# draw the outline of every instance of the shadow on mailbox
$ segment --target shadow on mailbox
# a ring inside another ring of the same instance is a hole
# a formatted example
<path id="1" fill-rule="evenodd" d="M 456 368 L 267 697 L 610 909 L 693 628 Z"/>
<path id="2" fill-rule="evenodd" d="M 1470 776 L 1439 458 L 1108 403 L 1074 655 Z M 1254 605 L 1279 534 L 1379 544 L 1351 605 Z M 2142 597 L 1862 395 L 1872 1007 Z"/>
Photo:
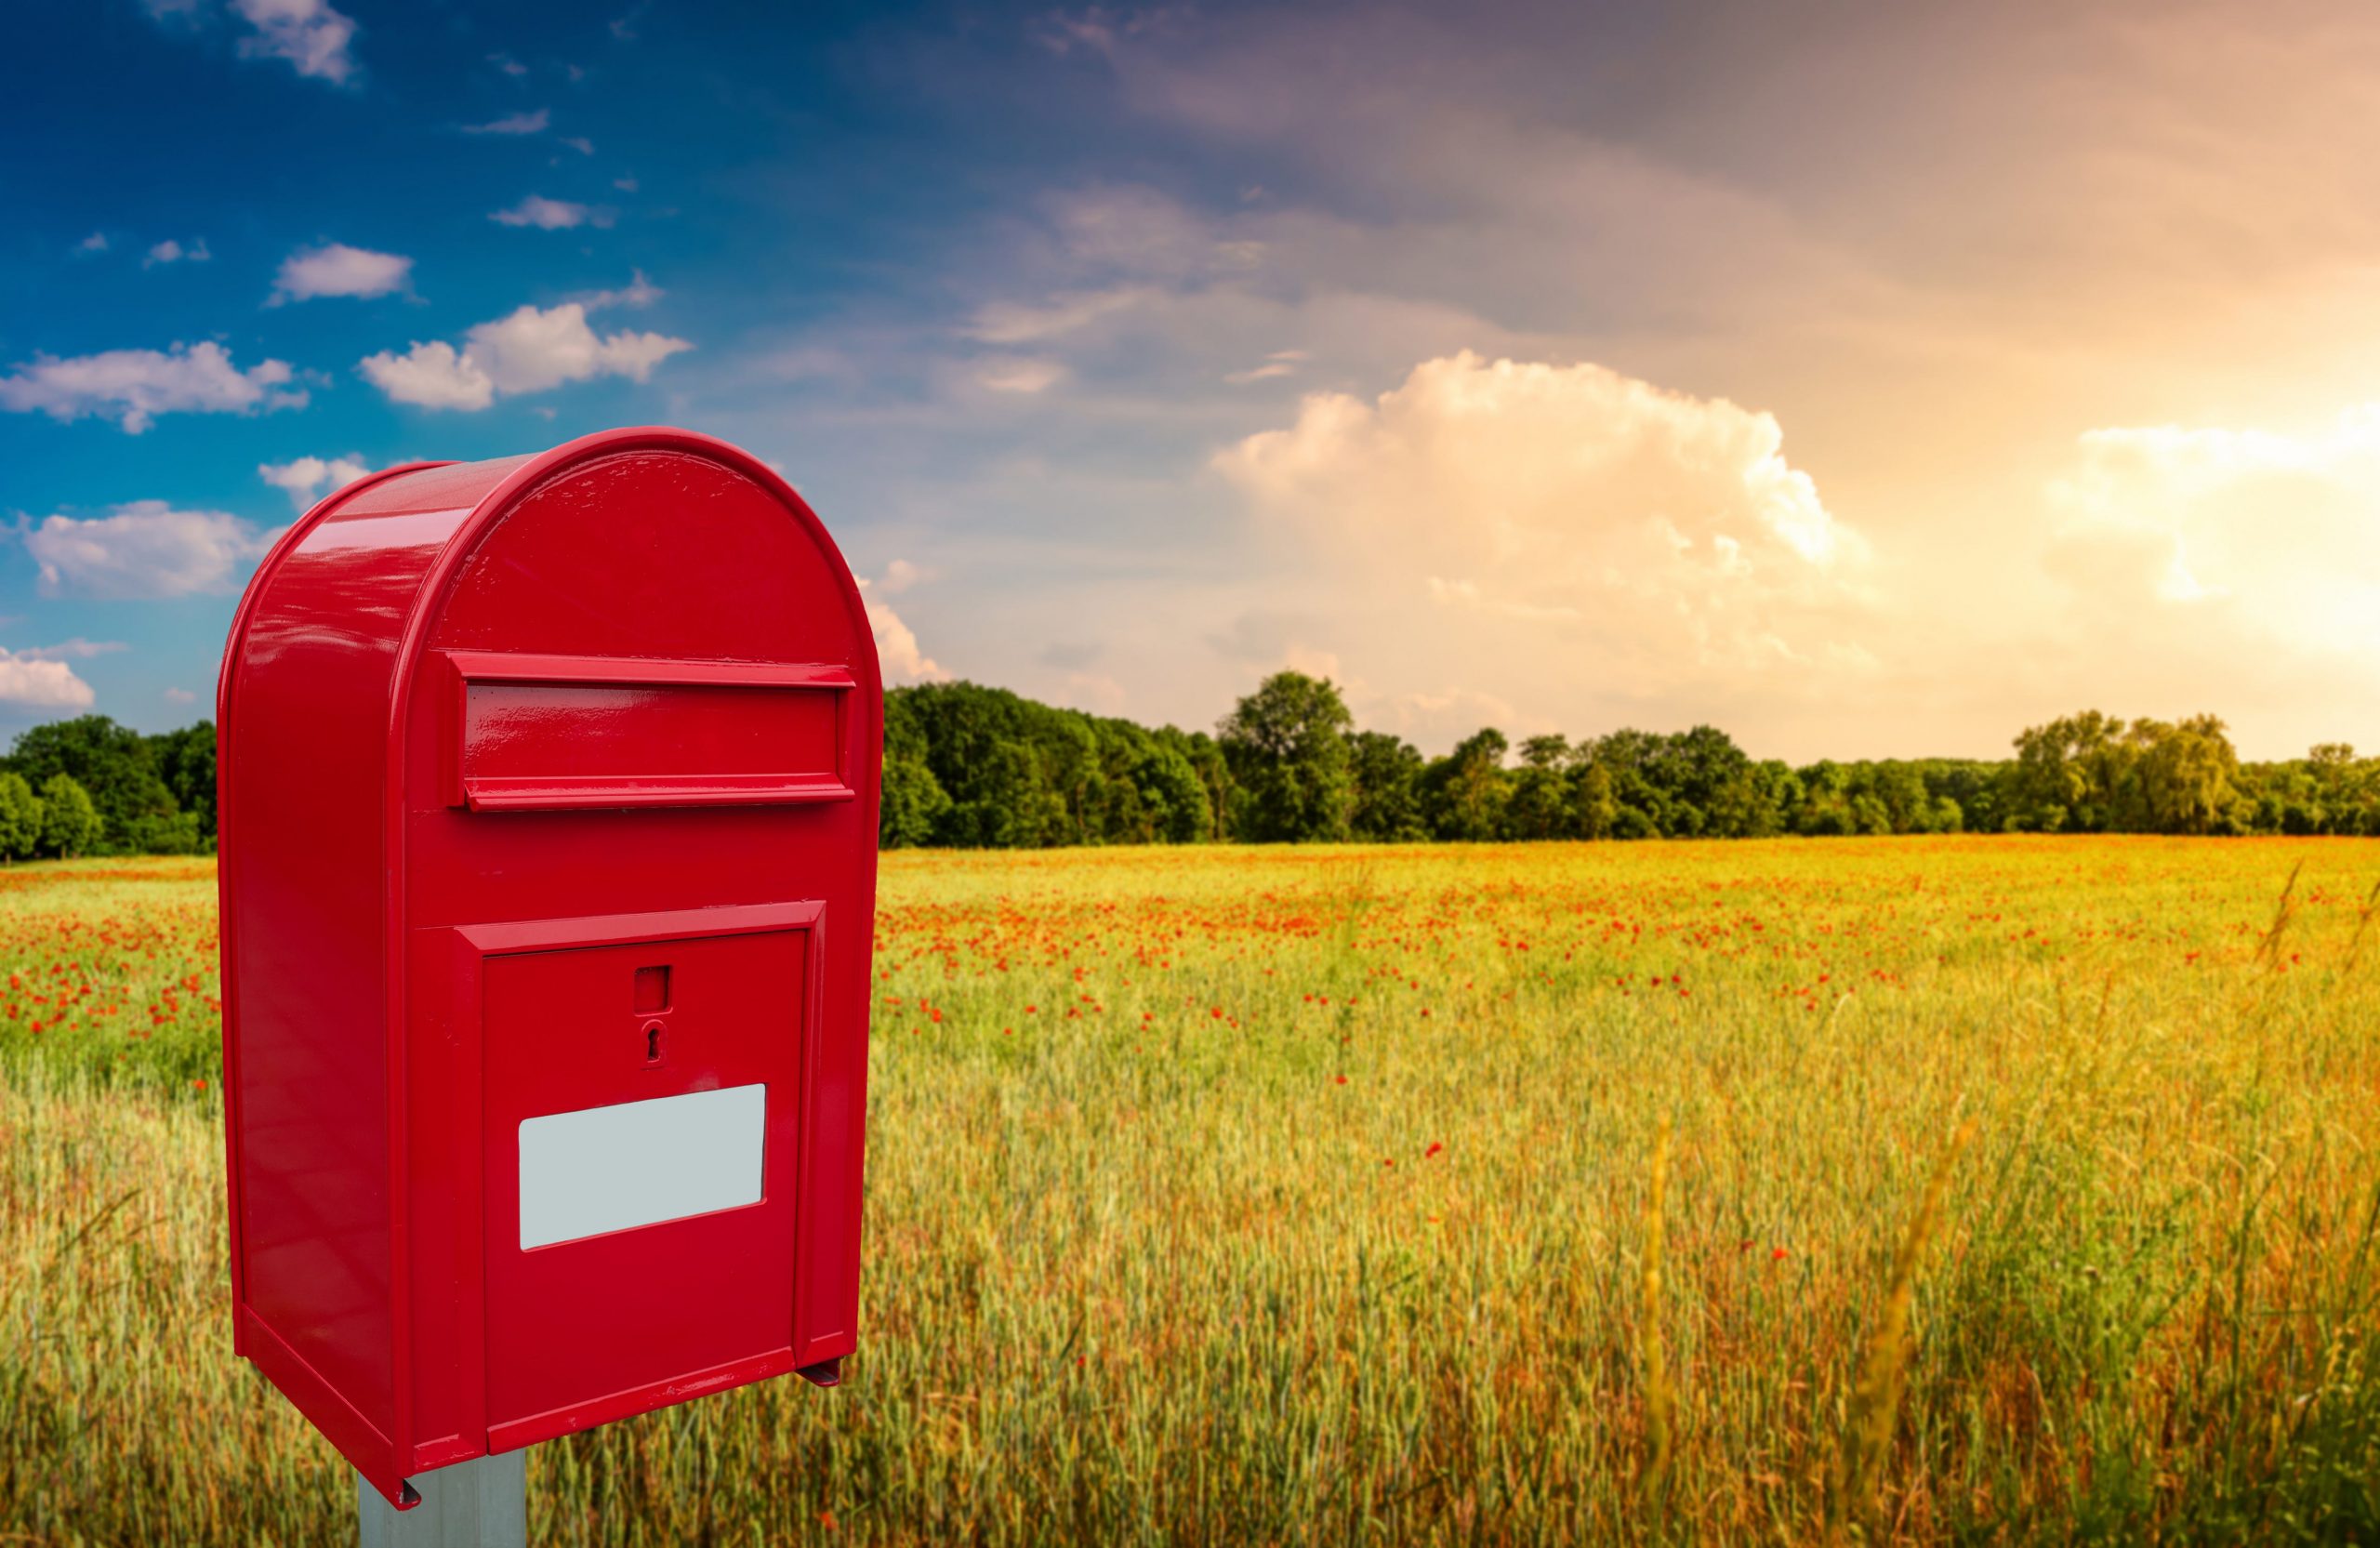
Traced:
<path id="1" fill-rule="evenodd" d="M 390 469 L 333 494 L 283 536 L 250 584 L 231 628 L 218 694 L 226 1085 L 235 1343 L 391 1502 L 411 1502 L 405 1477 L 793 1369 L 830 1385 L 855 1340 L 866 1060 L 881 725 L 879 673 L 862 597 L 815 514 L 765 465 L 723 443 L 675 430 L 626 430 L 586 438 L 536 456 Z"/>

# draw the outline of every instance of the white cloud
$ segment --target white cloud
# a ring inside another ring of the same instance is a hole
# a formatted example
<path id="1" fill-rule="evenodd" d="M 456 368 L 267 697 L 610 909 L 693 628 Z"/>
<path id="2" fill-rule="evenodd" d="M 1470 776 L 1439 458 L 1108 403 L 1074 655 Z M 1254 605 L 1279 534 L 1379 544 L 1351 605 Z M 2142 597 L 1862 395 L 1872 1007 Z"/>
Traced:
<path id="1" fill-rule="evenodd" d="M 96 700 L 92 689 L 61 661 L 42 657 L 32 652 L 13 652 L 0 647 L 0 703 L 22 708 L 83 710 L 90 708 Z"/>
<path id="2" fill-rule="evenodd" d="M 634 176 L 624 176 L 614 180 L 613 185 L 616 190 L 626 192 L 633 193 L 639 191 L 640 186 L 639 181 Z"/>
<path id="3" fill-rule="evenodd" d="M 385 351 L 361 361 L 359 370 L 394 401 L 428 407 L 474 410 L 488 407 L 496 396 L 530 392 L 603 376 L 623 376 L 641 383 L 663 359 L 694 347 L 688 341 L 651 332 L 622 331 L 600 336 L 587 322 L 584 303 L 568 302 L 548 310 L 525 304 L 506 317 L 481 324 L 469 330 L 462 350 L 443 341 L 416 342 L 403 354 Z"/>
<path id="4" fill-rule="evenodd" d="M 486 56 L 487 60 L 504 73 L 514 78 L 524 76 L 529 73 L 526 65 L 504 53 L 498 52 Z"/>
<path id="5" fill-rule="evenodd" d="M 144 256 L 142 267 L 147 268 L 184 261 L 198 262 L 210 261 L 211 255 L 203 237 L 186 247 L 175 239 L 166 239 L 154 244 Z"/>
<path id="6" fill-rule="evenodd" d="M 1481 683 L 1546 712 L 1580 712 L 1594 695 L 1665 695 L 1690 700 L 1738 693 L 1826 694 L 1874 668 L 1858 639 L 1868 610 L 1866 542 L 1831 516 L 1809 477 L 1785 461 L 1778 421 L 1723 400 L 1690 397 L 1594 365 L 1491 362 L 1466 352 L 1417 364 L 1402 384 L 1369 403 L 1334 392 L 1308 395 L 1291 427 L 1250 436 L 1215 456 L 1215 465 L 1311 572 L 1302 595 L 1319 615 L 1300 624 L 1308 653 L 1359 661 L 1367 674 L 1426 697 Z"/>
<path id="7" fill-rule="evenodd" d="M 574 298 L 590 311 L 613 306 L 645 307 L 659 299 L 667 293 L 648 281 L 641 270 L 634 270 L 630 284 L 625 287 L 594 291 Z"/>
<path id="8" fill-rule="evenodd" d="M 92 658 L 100 655 L 121 653 L 130 648 L 126 642 L 92 641 L 78 636 L 52 645 L 31 647 L 16 653 L 20 658 L 29 660 L 58 661 Z"/>
<path id="9" fill-rule="evenodd" d="M 20 536 L 39 569 L 39 589 L 46 595 L 75 594 L 106 599 L 152 598 L 235 591 L 241 572 L 266 553 L 273 536 L 226 511 L 176 509 L 163 500 L 140 500 L 114 506 L 108 516 L 85 519 L 59 513 L 20 527 Z"/>
<path id="10" fill-rule="evenodd" d="M 77 245 L 74 250 L 78 253 L 96 253 L 108 251 L 110 245 L 109 240 L 104 232 L 95 231 Z"/>
<path id="11" fill-rule="evenodd" d="M 289 387 L 294 373 L 286 363 L 270 358 L 242 372 L 220 345 L 209 341 L 192 346 L 174 344 L 168 351 L 127 349 L 67 359 L 40 355 L 0 379 L 0 406 L 15 412 L 41 411 L 63 421 L 87 415 L 113 418 L 130 434 L 144 431 L 156 415 L 174 412 L 240 413 L 303 406 L 309 399 L 305 390 Z"/>
<path id="12" fill-rule="evenodd" d="M 289 61 L 300 75 L 345 84 L 356 68 L 349 50 L 357 28 L 354 21 L 322 0 L 232 0 L 233 9 L 257 31 L 257 36 L 241 41 L 240 51 L 247 57 L 277 58 Z"/>
<path id="13" fill-rule="evenodd" d="M 880 667 L 887 681 L 912 682 L 946 681 L 951 675 L 923 653 L 912 629 L 901 619 L 889 603 L 878 599 L 875 588 L 866 577 L 860 577 L 858 582 L 878 650 Z M 900 568 L 902 562 L 895 561 L 893 565 Z"/>
<path id="14" fill-rule="evenodd" d="M 885 595 L 897 595 L 910 589 L 925 578 L 925 573 L 910 562 L 896 558 L 889 562 L 879 584 L 880 589 Z"/>
<path id="15" fill-rule="evenodd" d="M 192 691 L 177 687 L 167 687 L 162 691 L 162 696 L 169 703 L 178 706 L 185 706 L 197 702 L 198 695 Z"/>
<path id="16" fill-rule="evenodd" d="M 590 139 L 584 137 L 564 137 L 560 139 L 560 143 L 583 154 L 592 156 L 595 149 Z"/>
<path id="17" fill-rule="evenodd" d="M 2068 587 L 2071 603 L 2057 640 L 2116 689 L 2170 680 L 2182 662 L 2208 701 L 2254 724 L 2270 720 L 2269 736 L 2320 734 L 2315 721 L 2380 693 L 2380 402 L 2353 408 L 2302 432 L 2168 426 L 2097 429 L 2080 437 L 2072 465 L 2047 491 L 2055 524 L 2043 558 L 2045 569 Z"/>
<path id="18" fill-rule="evenodd" d="M 1102 317 L 1136 306 L 1154 298 L 1158 293 L 1146 286 L 1120 286 L 1108 289 L 1061 293 L 1039 306 L 1000 300 L 980 307 L 966 331 L 970 337 L 985 342 L 1005 345 L 1033 342 L 1074 332 Z"/>
<path id="19" fill-rule="evenodd" d="M 327 297 L 374 298 L 409 289 L 412 258 L 334 243 L 293 252 L 282 264 L 268 305 Z"/>
<path id="20" fill-rule="evenodd" d="M 518 112 L 485 124 L 462 126 L 464 133 L 478 135 L 525 136 L 543 133 L 549 125 L 549 110 L 541 108 L 532 112 Z"/>
<path id="21" fill-rule="evenodd" d="M 371 467 L 355 455 L 324 458 L 311 456 L 301 456 L 284 464 L 258 464 L 258 472 L 265 482 L 285 491 L 300 512 L 313 505 L 325 492 L 340 488 L 372 470 Z"/>
<path id="22" fill-rule="evenodd" d="M 982 387 L 997 392 L 1026 395 L 1038 394 L 1063 379 L 1066 373 L 1064 367 L 1049 360 L 1030 358 L 998 358 L 980 363 L 975 373 L 975 379 Z"/>
<path id="23" fill-rule="evenodd" d="M 615 211 L 572 202 L 556 200 L 531 193 L 511 208 L 490 213 L 490 219 L 511 227 L 534 227 L 543 230 L 566 230 L 588 224 L 602 228 L 609 227 L 615 218 Z"/>
<path id="24" fill-rule="evenodd" d="M 484 409 L 494 401 L 494 384 L 484 371 L 445 341 L 416 342 L 403 355 L 382 351 L 359 362 L 359 371 L 393 401 L 431 408 Z"/>

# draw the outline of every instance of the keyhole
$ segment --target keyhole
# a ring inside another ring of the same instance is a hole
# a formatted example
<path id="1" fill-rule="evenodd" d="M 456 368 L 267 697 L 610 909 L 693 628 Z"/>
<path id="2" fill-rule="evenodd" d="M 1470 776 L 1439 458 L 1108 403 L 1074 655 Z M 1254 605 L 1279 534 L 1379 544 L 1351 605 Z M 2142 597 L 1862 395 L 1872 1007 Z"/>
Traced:
<path id="1" fill-rule="evenodd" d="M 663 1029 L 660 1025 L 654 1024 L 644 1029 L 647 1041 L 646 1063 L 654 1064 L 659 1063 L 661 1056 L 661 1043 Z"/>

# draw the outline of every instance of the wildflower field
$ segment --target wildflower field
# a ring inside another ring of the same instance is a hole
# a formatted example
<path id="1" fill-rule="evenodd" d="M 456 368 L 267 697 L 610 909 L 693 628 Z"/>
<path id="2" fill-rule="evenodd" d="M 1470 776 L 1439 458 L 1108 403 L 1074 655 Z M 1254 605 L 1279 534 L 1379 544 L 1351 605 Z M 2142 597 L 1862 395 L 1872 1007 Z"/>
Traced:
<path id="1" fill-rule="evenodd" d="M 779 1381 L 537 1448 L 530 1456 L 533 1540 L 542 1542 L 2251 1541 L 2380 1541 L 2380 841 L 1982 839 L 886 855 L 878 944 L 864 1324 L 840 1391 Z M 228 1348 L 212 871 L 201 861 L 17 867 L 0 887 L 0 1542 L 327 1543 L 352 1539 L 352 1475 Z"/>

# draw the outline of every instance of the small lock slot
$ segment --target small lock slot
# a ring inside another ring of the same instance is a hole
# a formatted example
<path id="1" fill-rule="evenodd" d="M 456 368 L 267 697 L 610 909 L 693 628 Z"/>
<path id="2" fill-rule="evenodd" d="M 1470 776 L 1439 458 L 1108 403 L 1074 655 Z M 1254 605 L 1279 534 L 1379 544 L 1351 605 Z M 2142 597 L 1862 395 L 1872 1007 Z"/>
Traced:
<path id="1" fill-rule="evenodd" d="M 651 1014 L 668 1011 L 670 1007 L 671 970 L 668 964 L 638 968 L 634 974 L 633 994 L 634 1011 L 641 1014 Z"/>
<path id="2" fill-rule="evenodd" d="M 647 1065 L 657 1065 L 662 1061 L 665 1028 L 657 1022 L 644 1027 L 645 1051 L 644 1061 Z"/>

